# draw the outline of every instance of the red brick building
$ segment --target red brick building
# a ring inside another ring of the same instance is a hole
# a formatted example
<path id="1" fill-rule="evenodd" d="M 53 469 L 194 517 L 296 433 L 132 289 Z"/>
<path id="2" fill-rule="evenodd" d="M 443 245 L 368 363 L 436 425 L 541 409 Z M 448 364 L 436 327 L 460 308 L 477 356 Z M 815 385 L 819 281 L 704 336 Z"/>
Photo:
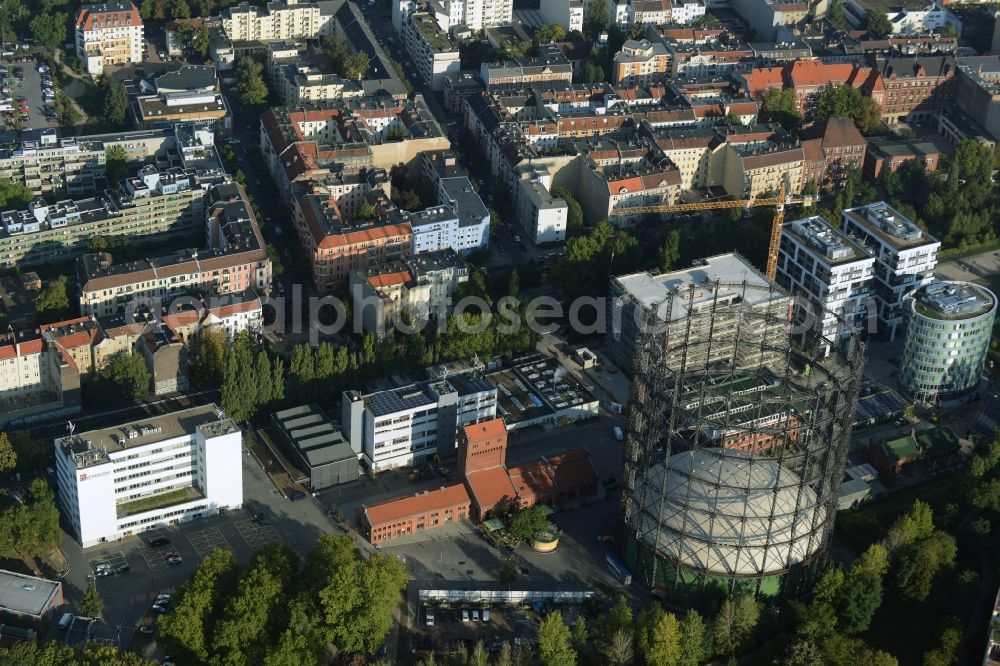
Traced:
<path id="1" fill-rule="evenodd" d="M 502 504 L 504 509 L 523 509 L 539 504 L 556 506 L 580 501 L 597 493 L 598 476 L 585 450 L 574 449 L 509 468 L 504 465 L 508 433 L 502 418 L 465 426 L 458 432 L 458 472 L 463 482 L 370 506 L 360 506 L 357 516 L 358 530 L 374 544 L 437 527 L 468 517 L 481 521 L 491 517 Z"/>
<path id="2" fill-rule="evenodd" d="M 882 119 L 891 123 L 903 120 L 934 116 L 944 106 L 954 103 L 957 91 L 956 64 L 953 56 L 928 56 L 924 57 L 900 57 L 887 60 L 882 66 L 881 76 L 885 89 L 885 99 L 883 105 Z"/>
<path id="3" fill-rule="evenodd" d="M 935 144 L 929 141 L 909 140 L 894 140 L 872 139 L 869 143 L 865 156 L 864 169 L 864 174 L 870 181 L 880 177 L 884 168 L 893 173 L 899 171 L 907 163 L 919 159 L 923 161 L 927 172 L 936 171 L 941 154 Z"/>
<path id="4" fill-rule="evenodd" d="M 847 170 L 852 167 L 863 168 L 866 151 L 867 141 L 849 118 L 831 118 L 816 123 L 801 132 L 803 152 L 805 156 L 803 178 L 803 183 L 814 182 L 820 187 L 841 182 Z"/>
<path id="5" fill-rule="evenodd" d="M 378 544 L 391 539 L 414 534 L 423 530 L 436 528 L 469 517 L 470 499 L 463 484 L 459 483 L 370 506 L 361 506 L 358 512 L 358 528 L 372 544 Z"/>

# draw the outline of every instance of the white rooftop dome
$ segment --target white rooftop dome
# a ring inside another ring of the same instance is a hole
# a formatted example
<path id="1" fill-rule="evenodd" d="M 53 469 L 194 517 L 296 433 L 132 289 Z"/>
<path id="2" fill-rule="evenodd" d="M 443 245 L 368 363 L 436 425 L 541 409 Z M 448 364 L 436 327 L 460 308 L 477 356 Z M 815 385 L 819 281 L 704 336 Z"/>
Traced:
<path id="1" fill-rule="evenodd" d="M 662 463 L 651 466 L 647 472 L 646 481 L 637 488 L 636 498 L 641 510 L 640 531 L 649 546 L 654 546 L 659 554 L 694 569 L 727 576 L 756 576 L 780 572 L 806 559 L 820 548 L 822 530 L 818 529 L 826 519 L 826 508 L 817 505 L 817 495 L 813 489 L 803 485 L 798 474 L 771 459 L 754 459 L 749 453 L 731 449 L 709 448 L 672 455 L 666 474 Z M 662 504 L 658 502 L 665 479 L 666 486 Z M 663 525 L 656 531 L 656 513 Z"/>

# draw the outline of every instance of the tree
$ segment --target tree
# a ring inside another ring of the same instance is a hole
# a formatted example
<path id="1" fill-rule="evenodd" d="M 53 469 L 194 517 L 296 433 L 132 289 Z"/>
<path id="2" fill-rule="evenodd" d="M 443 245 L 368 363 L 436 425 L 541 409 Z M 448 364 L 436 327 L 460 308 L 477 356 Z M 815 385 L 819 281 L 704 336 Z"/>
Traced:
<path id="1" fill-rule="evenodd" d="M 65 277 L 60 277 L 51 281 L 43 287 L 35 303 L 35 309 L 42 323 L 48 323 L 64 319 L 69 313 L 69 301 L 67 293 L 67 281 Z"/>
<path id="2" fill-rule="evenodd" d="M 341 62 L 342 76 L 348 79 L 352 79 L 361 80 L 368 67 L 370 60 L 367 54 L 361 51 L 357 51 L 348 55 Z"/>
<path id="3" fill-rule="evenodd" d="M 632 662 L 634 654 L 633 640 L 633 633 L 628 629 L 620 629 L 613 634 L 608 641 L 603 652 L 607 658 L 608 663 L 617 666 L 623 666 Z"/>
<path id="4" fill-rule="evenodd" d="M 526 509 L 522 510 L 512 516 L 509 525 L 509 531 L 511 535 L 521 541 L 529 541 L 535 534 L 548 528 L 549 524 L 544 510 L 541 506 L 537 505 Z"/>
<path id="5" fill-rule="evenodd" d="M 66 41 L 68 30 L 68 14 L 61 12 L 40 13 L 30 21 L 30 32 L 36 42 L 50 49 L 56 49 Z"/>
<path id="6" fill-rule="evenodd" d="M 923 666 L 953 666 L 957 663 L 962 642 L 962 631 L 956 626 L 949 626 L 944 629 L 938 646 L 924 655 L 923 662 Z M 953 622 L 950 624 L 957 624 Z"/>
<path id="7" fill-rule="evenodd" d="M 843 117 L 851 119 L 863 133 L 871 133 L 877 130 L 881 122 L 881 109 L 877 103 L 869 97 L 862 94 L 860 90 L 849 85 L 838 85 L 828 84 L 820 93 L 817 100 L 815 114 L 816 121 L 836 117 Z"/>
<path id="8" fill-rule="evenodd" d="M 210 38 L 207 27 L 203 25 L 197 26 L 193 26 L 189 24 L 181 24 L 178 28 L 176 34 L 176 39 L 178 43 L 185 47 L 190 48 L 193 52 L 202 57 L 206 56 L 209 48 Z"/>
<path id="9" fill-rule="evenodd" d="M 941 531 L 934 531 L 932 535 L 906 548 L 900 556 L 896 571 L 897 584 L 904 600 L 921 602 L 927 599 L 935 576 L 942 570 L 953 566 L 957 552 L 957 547 L 954 537 Z"/>
<path id="10" fill-rule="evenodd" d="M 607 5 L 602 2 L 591 2 L 584 17 L 584 32 L 590 37 L 596 41 L 599 34 L 607 28 L 610 20 Z"/>
<path id="11" fill-rule="evenodd" d="M 783 128 L 791 132 L 797 132 L 802 122 L 802 118 L 794 88 L 784 88 L 780 89 L 770 89 L 764 92 L 762 110 L 768 119 L 781 124 Z"/>
<path id="12" fill-rule="evenodd" d="M 850 634 L 860 633 L 867 630 L 882 601 L 882 579 L 878 577 L 862 573 L 856 574 L 852 572 L 846 579 L 839 593 L 839 614 L 844 631 Z"/>
<path id="13" fill-rule="evenodd" d="M 567 226 L 566 235 L 567 239 L 573 236 L 579 235 L 583 229 L 584 219 L 581 205 L 572 193 L 566 187 L 556 187 L 551 191 L 554 197 L 563 199 L 567 204 Z"/>
<path id="14" fill-rule="evenodd" d="M 885 10 L 877 9 L 868 9 L 865 16 L 865 27 L 871 35 L 877 38 L 884 37 L 892 33 L 892 25 Z"/>
<path id="15" fill-rule="evenodd" d="M 661 247 L 658 254 L 658 268 L 663 272 L 669 272 L 676 268 L 681 256 L 680 245 L 681 235 L 679 230 L 675 229 L 671 229 L 667 234 L 664 243 Z"/>
<path id="16" fill-rule="evenodd" d="M 585 619 L 580 615 L 571 630 L 571 643 L 574 650 L 580 655 L 584 655 L 589 649 L 588 637 L 589 637 Z"/>
<path id="17" fill-rule="evenodd" d="M 0 432 L 0 474 L 14 469 L 17 465 L 17 456 L 9 437 L 6 432 Z"/>
<path id="18" fill-rule="evenodd" d="M 519 571 L 519 559 L 515 556 L 510 556 L 502 561 L 499 577 L 501 584 L 509 585 L 516 581 Z"/>
<path id="19" fill-rule="evenodd" d="M 681 656 L 678 666 L 698 666 L 707 657 L 705 645 L 707 633 L 704 621 L 696 610 L 688 610 L 681 623 Z"/>
<path id="20" fill-rule="evenodd" d="M 31 438 L 28 432 L 23 430 L 6 433 L 16 455 L 17 465 L 16 469 L 23 471 L 37 470 L 49 463 L 52 448 L 51 443 L 46 444 L 45 442 Z"/>
<path id="21" fill-rule="evenodd" d="M 34 195 L 33 191 L 21 182 L 15 182 L 11 180 L 0 180 L 0 206 L 5 210 L 25 208 L 33 199 Z"/>
<path id="22" fill-rule="evenodd" d="M 715 644 L 720 653 L 727 655 L 733 655 L 742 647 L 751 635 L 756 627 L 760 613 L 759 605 L 752 596 L 747 595 L 732 599 L 725 599 L 714 621 L 714 632 Z"/>
<path id="23" fill-rule="evenodd" d="M 566 36 L 566 29 L 560 24 L 550 24 L 541 26 L 537 28 L 533 36 L 533 42 L 537 45 L 563 41 Z"/>
<path id="24" fill-rule="evenodd" d="M 830 6 L 827 17 L 831 25 L 835 30 L 842 31 L 848 31 L 849 25 L 845 13 L 843 5 L 843 0 L 833 0 Z"/>
<path id="25" fill-rule="evenodd" d="M 569 630 L 566 626 L 559 611 L 555 611 L 546 616 L 541 623 L 537 638 L 539 662 L 544 666 L 576 666 L 576 653 L 571 646 Z"/>
<path id="26" fill-rule="evenodd" d="M 234 555 L 230 550 L 214 549 L 202 560 L 190 578 L 178 587 L 171 612 L 158 620 L 159 639 L 175 653 L 181 663 L 205 662 L 209 655 L 210 632 L 216 610 L 228 595 L 230 584 L 237 567 Z"/>
<path id="27" fill-rule="evenodd" d="M 93 580 L 90 580 L 88 584 L 85 594 L 80 604 L 80 614 L 85 617 L 94 618 L 99 618 L 103 609 L 103 601 L 99 593 Z"/>
<path id="28" fill-rule="evenodd" d="M 112 356 L 108 364 L 101 372 L 102 376 L 116 385 L 122 398 L 129 400 L 142 400 L 148 396 L 150 389 L 151 375 L 144 359 L 138 353 L 134 354 L 123 351 Z"/>
<path id="29" fill-rule="evenodd" d="M 666 612 L 658 604 L 647 607 L 640 612 L 636 624 L 638 650 L 644 663 L 662 666 L 676 666 L 681 663 L 682 650 L 681 645 L 682 637 L 681 626 L 674 614 Z"/>
<path id="30" fill-rule="evenodd" d="M 263 349 L 259 350 L 256 358 L 255 377 L 257 387 L 256 396 L 256 401 L 259 406 L 268 406 L 272 401 L 274 396 L 273 383 L 273 377 L 269 354 Z"/>
<path id="31" fill-rule="evenodd" d="M 366 202 L 360 206 L 354 215 L 354 219 L 363 220 L 374 219 L 376 216 L 376 212 L 373 206 Z"/>
<path id="32" fill-rule="evenodd" d="M 263 67 L 255 58 L 244 56 L 237 59 L 235 66 L 236 89 L 239 100 L 245 109 L 251 110 L 266 103 L 269 95 L 268 89 L 263 77 Z"/>
<path id="33" fill-rule="evenodd" d="M 124 85 L 112 77 L 101 77 L 100 87 L 103 97 L 102 115 L 105 122 L 109 127 L 117 128 L 124 127 L 128 105 L 127 94 Z"/>
<path id="34" fill-rule="evenodd" d="M 520 280 L 517 268 L 513 268 L 508 278 L 507 292 L 506 295 L 516 298 L 518 297 L 520 290 Z"/>
<path id="35" fill-rule="evenodd" d="M 191 364 L 191 375 L 194 385 L 200 388 L 218 386 L 223 378 L 225 371 L 225 360 L 228 344 L 227 336 L 223 329 L 215 327 L 209 327 L 201 330 L 197 338 L 193 358 Z"/>

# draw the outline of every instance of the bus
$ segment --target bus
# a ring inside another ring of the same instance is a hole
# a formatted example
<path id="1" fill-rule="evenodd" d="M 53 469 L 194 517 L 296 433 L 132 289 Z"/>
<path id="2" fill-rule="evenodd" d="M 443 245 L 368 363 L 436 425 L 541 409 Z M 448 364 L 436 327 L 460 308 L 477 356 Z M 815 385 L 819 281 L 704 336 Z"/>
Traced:
<path id="1" fill-rule="evenodd" d="M 609 570 L 615 578 L 625 585 L 630 585 L 632 577 L 631 573 L 629 570 L 614 553 L 608 553 L 606 560 Z"/>

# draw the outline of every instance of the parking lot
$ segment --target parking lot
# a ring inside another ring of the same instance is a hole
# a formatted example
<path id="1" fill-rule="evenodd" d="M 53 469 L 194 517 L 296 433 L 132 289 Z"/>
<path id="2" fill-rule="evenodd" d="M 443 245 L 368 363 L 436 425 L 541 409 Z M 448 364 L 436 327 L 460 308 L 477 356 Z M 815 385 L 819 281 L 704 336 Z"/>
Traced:
<path id="1" fill-rule="evenodd" d="M 29 107 L 28 113 L 29 119 L 23 126 L 27 128 L 40 129 L 56 126 L 57 122 L 47 120 L 43 113 L 44 105 L 41 87 L 41 75 L 38 70 L 36 61 L 32 60 L 27 62 L 14 62 L 6 61 L 2 63 L 12 74 L 14 67 L 19 67 L 23 72 L 23 82 L 12 87 L 11 93 L 15 107 L 17 106 L 16 97 L 23 97 L 27 100 Z"/>
<path id="2" fill-rule="evenodd" d="M 111 570 L 116 572 L 123 567 L 129 566 L 129 563 L 123 551 L 114 551 L 116 552 L 106 553 L 90 558 L 89 561 L 92 571 L 96 572 L 98 568 L 105 565 L 111 568 Z"/>
<path id="3" fill-rule="evenodd" d="M 186 537 L 192 545 L 199 556 L 203 557 L 209 554 L 213 550 L 217 548 L 231 551 L 233 550 L 229 543 L 217 527 L 210 528 L 188 533 Z"/>
<path id="4" fill-rule="evenodd" d="M 273 526 L 269 524 L 258 524 L 249 519 L 236 521 L 235 526 L 244 540 L 250 548 L 256 549 L 266 544 L 274 542 L 280 542 L 281 540 Z"/>

